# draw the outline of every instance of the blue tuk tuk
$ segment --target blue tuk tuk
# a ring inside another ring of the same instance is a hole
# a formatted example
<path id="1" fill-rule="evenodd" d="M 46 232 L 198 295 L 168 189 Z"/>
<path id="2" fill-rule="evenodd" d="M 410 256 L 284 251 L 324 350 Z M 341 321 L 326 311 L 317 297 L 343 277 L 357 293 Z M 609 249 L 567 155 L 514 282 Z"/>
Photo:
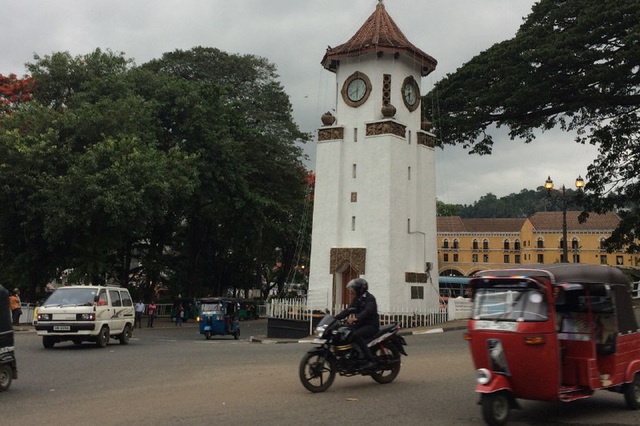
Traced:
<path id="1" fill-rule="evenodd" d="M 12 324 L 11 312 L 9 305 L 9 292 L 0 284 L 0 392 L 5 391 L 10 387 L 13 379 L 17 379 L 17 369 L 14 351 L 14 334 Z"/>
<path id="2" fill-rule="evenodd" d="M 236 300 L 229 298 L 209 298 L 200 299 L 199 304 L 199 314 L 197 319 L 199 323 L 200 334 L 203 334 L 208 341 L 214 335 L 233 335 L 235 340 L 239 339 L 240 334 L 239 305 Z"/>

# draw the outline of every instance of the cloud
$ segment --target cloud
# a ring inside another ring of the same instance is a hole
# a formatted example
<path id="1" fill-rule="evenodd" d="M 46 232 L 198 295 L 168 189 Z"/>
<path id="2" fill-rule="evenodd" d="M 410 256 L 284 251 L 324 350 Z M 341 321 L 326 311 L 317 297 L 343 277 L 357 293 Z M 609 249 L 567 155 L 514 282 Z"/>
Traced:
<path id="1" fill-rule="evenodd" d="M 377 0 L 102 0 L 41 0 L 19 1 L 1 0 L 4 19 L 0 31 L 0 39 L 4 41 L 0 63 L 0 73 L 25 73 L 24 63 L 33 61 L 33 54 L 46 55 L 60 51 L 68 51 L 73 55 L 89 53 L 98 47 L 124 53 L 140 64 L 159 57 L 166 52 L 198 46 L 214 47 L 230 53 L 252 54 L 266 58 L 277 66 L 281 82 L 291 100 L 295 119 L 302 131 L 314 133 L 321 124 L 320 117 L 324 112 L 335 107 L 335 77 L 319 65 L 328 44 L 334 46 L 348 40 L 375 9 Z M 526 188 L 533 189 L 550 174 L 556 182 L 573 182 L 567 177 L 586 172 L 586 167 L 594 158 L 595 150 L 575 144 L 571 135 L 548 132 L 530 145 L 501 138 L 496 144 L 493 155 L 484 157 L 470 156 L 459 148 L 449 147 L 437 153 L 437 193 L 440 200 L 451 203 L 472 203 L 488 192 L 501 196 Z M 513 37 L 536 0 L 386 0 L 384 6 L 411 42 L 438 60 L 438 69 L 422 81 L 422 93 L 426 93 L 434 84 L 495 43 Z M 312 166 L 316 143 L 310 143 L 306 147 Z"/>

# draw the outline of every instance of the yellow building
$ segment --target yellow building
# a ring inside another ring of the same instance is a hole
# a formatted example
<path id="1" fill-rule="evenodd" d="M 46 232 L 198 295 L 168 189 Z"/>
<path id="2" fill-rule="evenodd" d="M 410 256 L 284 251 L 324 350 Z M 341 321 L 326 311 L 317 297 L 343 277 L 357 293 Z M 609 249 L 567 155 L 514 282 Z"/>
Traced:
<path id="1" fill-rule="evenodd" d="M 520 264 L 538 264 L 558 263 L 563 261 L 563 212 L 538 212 L 528 218 L 507 218 L 467 219 L 456 216 L 437 218 L 439 275 L 458 275 L 469 276 L 483 269 L 496 268 L 506 268 Z M 619 216 L 613 212 L 601 215 L 591 214 L 585 223 L 578 223 L 579 211 L 567 211 L 567 245 L 568 262 L 573 263 L 601 264 L 638 267 L 640 263 L 640 257 L 622 252 L 607 253 L 602 242 L 609 237 L 620 221 Z"/>

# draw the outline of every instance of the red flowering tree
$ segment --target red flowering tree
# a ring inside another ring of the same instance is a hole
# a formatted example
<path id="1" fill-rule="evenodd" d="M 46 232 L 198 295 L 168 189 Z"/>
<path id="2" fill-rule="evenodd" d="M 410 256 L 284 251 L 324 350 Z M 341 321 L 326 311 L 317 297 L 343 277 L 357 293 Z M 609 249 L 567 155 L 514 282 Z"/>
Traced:
<path id="1" fill-rule="evenodd" d="M 6 114 L 17 107 L 19 104 L 31 100 L 32 95 L 34 79 L 30 77 L 19 78 L 13 73 L 6 76 L 0 74 L 0 114 Z"/>

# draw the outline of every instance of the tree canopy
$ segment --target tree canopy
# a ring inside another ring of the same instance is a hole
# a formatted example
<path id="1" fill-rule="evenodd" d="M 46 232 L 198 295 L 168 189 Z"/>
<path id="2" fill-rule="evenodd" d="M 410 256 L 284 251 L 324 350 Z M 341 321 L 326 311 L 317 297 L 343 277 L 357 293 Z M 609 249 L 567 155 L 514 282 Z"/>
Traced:
<path id="1" fill-rule="evenodd" d="M 307 203 L 306 175 L 298 142 L 308 139 L 293 122 L 289 100 L 277 79 L 274 66 L 262 58 L 227 54 L 211 47 L 172 52 L 138 67 L 122 53 L 100 50 L 74 57 L 65 51 L 35 58 L 27 67 L 31 75 L 20 81 L 13 76 L 4 86 L 13 88 L 5 97 L 17 92 L 19 82 L 30 91 L 4 104 L 0 116 L 0 200 L 5 208 L 0 211 L 0 261 L 4 280 L 33 294 L 36 289 L 68 272 L 71 280 L 102 282 L 109 280 L 132 285 L 148 298 L 159 282 L 185 295 L 218 295 L 230 289 L 259 288 L 272 277 L 261 276 L 265 265 L 275 265 L 287 247 L 295 246 Z M 294 267 L 291 255 L 287 267 Z"/>
<path id="2" fill-rule="evenodd" d="M 425 115 L 432 117 L 440 144 L 461 144 L 472 153 L 491 154 L 493 141 L 492 132 L 496 127 L 507 126 L 511 138 L 532 142 L 535 138 L 535 131 L 557 127 L 577 133 L 576 142 L 597 145 L 599 154 L 588 170 L 586 187 L 582 202 L 586 211 L 598 212 L 623 208 L 621 229 L 624 233 L 613 234 L 617 244 L 625 244 L 632 250 L 637 249 L 633 243 L 640 235 L 640 215 L 632 206 L 640 193 L 640 150 L 638 110 L 640 106 L 640 1 L 591 0 L 542 0 L 536 4 L 514 38 L 494 45 L 436 84 L 423 103 Z"/>

